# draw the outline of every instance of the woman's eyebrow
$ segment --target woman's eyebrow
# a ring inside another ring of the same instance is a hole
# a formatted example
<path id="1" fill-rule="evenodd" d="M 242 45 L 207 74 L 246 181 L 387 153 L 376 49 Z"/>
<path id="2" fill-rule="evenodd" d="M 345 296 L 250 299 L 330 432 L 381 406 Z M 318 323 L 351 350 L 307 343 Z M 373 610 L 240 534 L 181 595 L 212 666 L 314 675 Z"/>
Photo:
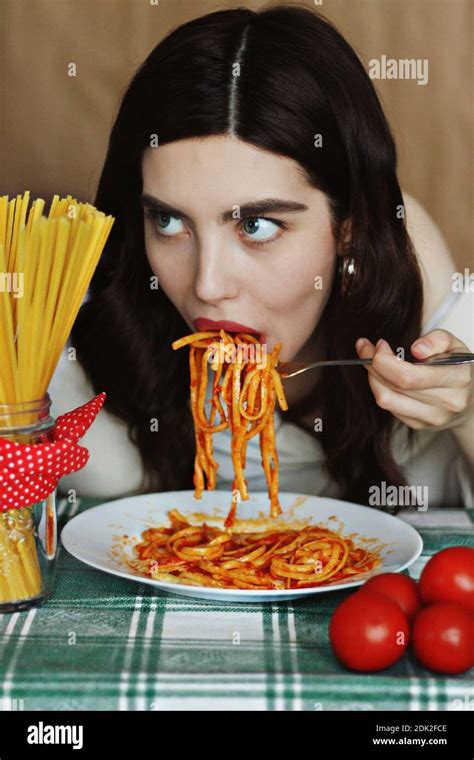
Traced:
<path id="1" fill-rule="evenodd" d="M 298 202 L 287 200 L 270 198 L 260 200 L 240 205 L 236 204 L 233 209 L 223 212 L 220 218 L 222 223 L 244 217 L 253 216 L 257 216 L 262 213 L 289 212 L 295 212 L 309 210 L 306 205 Z M 186 214 L 178 209 L 155 197 L 144 193 L 141 197 L 141 205 L 178 217 L 187 222 L 192 222 L 191 218 Z"/>

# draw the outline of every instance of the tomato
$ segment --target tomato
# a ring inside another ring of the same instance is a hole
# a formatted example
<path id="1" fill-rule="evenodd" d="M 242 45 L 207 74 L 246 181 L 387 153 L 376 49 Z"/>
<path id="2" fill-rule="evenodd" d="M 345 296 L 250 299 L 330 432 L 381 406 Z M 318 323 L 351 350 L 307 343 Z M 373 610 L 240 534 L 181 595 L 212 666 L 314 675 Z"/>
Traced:
<path id="1" fill-rule="evenodd" d="M 410 621 L 421 606 L 421 598 L 417 583 L 410 577 L 396 573 L 382 573 L 369 579 L 360 589 L 358 593 L 368 590 L 377 592 L 395 601 L 406 615 Z"/>
<path id="2" fill-rule="evenodd" d="M 461 674 L 474 665 L 474 618 L 468 611 L 459 605 L 451 602 L 436 602 L 424 608 L 417 615 L 414 622 L 412 634 L 412 643 L 413 651 L 418 660 L 429 669 L 435 672 L 449 674 Z"/>
<path id="3" fill-rule="evenodd" d="M 342 663 L 350 669 L 362 672 L 376 671 L 388 667 L 400 659 L 407 647 L 409 639 L 409 624 L 406 616 L 395 602 L 378 593 L 368 590 L 361 593 L 357 592 L 343 601 L 333 614 L 329 626 L 329 636 L 334 653 Z"/>
<path id="4" fill-rule="evenodd" d="M 467 547 L 451 547 L 442 550 L 433 556 L 424 567 L 420 578 L 419 585 L 422 599 L 425 604 L 440 601 L 456 602 L 474 613 L 474 549 Z"/>

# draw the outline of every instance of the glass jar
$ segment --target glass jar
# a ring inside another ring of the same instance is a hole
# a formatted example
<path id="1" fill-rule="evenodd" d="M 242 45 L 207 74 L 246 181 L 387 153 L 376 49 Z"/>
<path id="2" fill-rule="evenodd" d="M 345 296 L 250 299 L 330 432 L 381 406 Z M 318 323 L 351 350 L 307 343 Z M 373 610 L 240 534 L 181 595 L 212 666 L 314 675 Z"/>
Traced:
<path id="1" fill-rule="evenodd" d="M 53 590 L 55 577 L 57 554 L 56 490 L 43 500 L 24 507 L 10 509 L 0 513 L 0 613 L 20 611 L 41 604 L 49 598 Z M 23 443 L 47 443 L 53 440 L 55 421 L 50 415 L 51 399 L 47 392 L 42 399 L 12 404 L 0 404 L 0 437 Z"/>

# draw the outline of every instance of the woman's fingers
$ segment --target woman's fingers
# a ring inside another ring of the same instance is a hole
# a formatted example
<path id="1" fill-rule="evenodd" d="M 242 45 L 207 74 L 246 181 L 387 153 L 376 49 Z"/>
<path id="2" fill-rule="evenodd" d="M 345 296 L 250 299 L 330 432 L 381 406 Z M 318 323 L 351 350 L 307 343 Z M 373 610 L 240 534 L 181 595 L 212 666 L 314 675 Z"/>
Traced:
<path id="1" fill-rule="evenodd" d="M 464 411 L 468 403 L 470 384 L 469 382 L 464 386 L 454 388 L 440 387 L 432 388 L 421 390 L 414 389 L 408 390 L 402 389 L 378 373 L 372 365 L 368 374 L 377 379 L 391 390 L 395 392 L 401 392 L 410 397 L 421 402 L 435 404 L 453 413 L 459 413 Z"/>
<path id="2" fill-rule="evenodd" d="M 377 373 L 377 376 L 386 380 L 399 389 L 406 392 L 423 390 L 435 388 L 458 388 L 469 387 L 471 380 L 471 366 L 467 364 L 461 365 L 433 366 L 415 365 L 404 361 L 395 355 L 386 341 L 380 340 L 375 347 L 368 341 L 361 345 L 359 352 L 360 358 L 373 358 L 372 365 L 368 366 L 368 371 Z M 457 342 L 456 350 L 469 351 L 464 344 Z M 435 353 L 441 353 L 445 351 L 436 349 L 431 355 Z M 413 349 L 415 357 L 421 353 Z"/>
<path id="3" fill-rule="evenodd" d="M 429 426 L 444 427 L 451 423 L 453 418 L 459 419 L 468 407 L 472 385 L 470 365 L 463 365 L 443 367 L 433 367 L 409 364 L 395 355 L 386 341 L 380 339 L 375 346 L 366 339 L 359 339 L 356 344 L 356 350 L 361 358 L 372 358 L 372 364 L 367 366 L 369 382 L 377 404 L 411 427 L 420 428 Z M 414 342 L 411 347 L 414 356 L 426 356 L 449 351 L 469 351 L 463 343 L 446 331 L 435 330 Z"/>
<path id="4" fill-rule="evenodd" d="M 414 341 L 409 349 L 417 358 L 424 359 L 435 354 L 444 353 L 450 351 L 469 351 L 469 349 L 457 338 L 448 331 L 440 329 L 436 329 L 429 332 Z"/>
<path id="5" fill-rule="evenodd" d="M 452 415 L 451 411 L 440 406 L 418 400 L 389 388 L 385 383 L 380 381 L 372 375 L 369 375 L 369 383 L 373 393 L 376 402 L 379 407 L 391 413 L 399 419 L 408 418 L 411 420 L 410 427 L 443 426 L 451 419 Z"/>

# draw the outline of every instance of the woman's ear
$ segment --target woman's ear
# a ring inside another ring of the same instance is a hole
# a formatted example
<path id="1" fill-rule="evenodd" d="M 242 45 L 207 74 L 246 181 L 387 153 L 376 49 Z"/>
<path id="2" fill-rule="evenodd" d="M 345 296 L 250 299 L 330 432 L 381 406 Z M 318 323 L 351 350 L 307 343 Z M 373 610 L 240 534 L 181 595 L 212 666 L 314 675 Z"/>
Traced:
<path id="1" fill-rule="evenodd" d="M 337 249 L 336 251 L 337 255 L 343 257 L 347 255 L 349 251 L 352 234 L 352 223 L 350 218 L 346 218 L 340 225 L 337 240 Z"/>

